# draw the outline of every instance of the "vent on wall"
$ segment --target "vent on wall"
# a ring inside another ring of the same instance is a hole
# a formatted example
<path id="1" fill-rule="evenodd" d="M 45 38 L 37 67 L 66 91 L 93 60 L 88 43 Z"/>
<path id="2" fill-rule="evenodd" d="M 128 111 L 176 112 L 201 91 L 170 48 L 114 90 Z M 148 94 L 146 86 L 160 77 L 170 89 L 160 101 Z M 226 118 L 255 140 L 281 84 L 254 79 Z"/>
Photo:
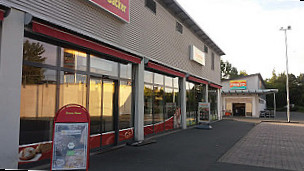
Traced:
<path id="1" fill-rule="evenodd" d="M 181 23 L 177 22 L 176 23 L 176 31 L 180 32 L 182 35 L 183 31 L 183 27 Z"/>
<path id="2" fill-rule="evenodd" d="M 208 48 L 205 44 L 204 46 L 204 52 L 207 53 L 208 53 Z"/>
<path id="3" fill-rule="evenodd" d="M 150 9 L 150 10 L 156 14 L 156 2 L 153 0 L 145 0 L 145 6 Z"/>

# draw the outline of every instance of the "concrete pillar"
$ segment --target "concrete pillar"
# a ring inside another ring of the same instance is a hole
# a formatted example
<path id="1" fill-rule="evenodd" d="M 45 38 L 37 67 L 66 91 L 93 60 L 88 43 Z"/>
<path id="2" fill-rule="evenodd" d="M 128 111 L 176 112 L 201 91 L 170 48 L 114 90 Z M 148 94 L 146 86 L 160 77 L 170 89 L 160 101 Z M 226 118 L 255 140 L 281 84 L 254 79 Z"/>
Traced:
<path id="1" fill-rule="evenodd" d="M 187 127 L 187 123 L 186 106 L 186 79 L 184 76 L 183 78 L 179 78 L 180 95 L 181 112 L 181 123 L 182 129 L 186 129 Z"/>
<path id="2" fill-rule="evenodd" d="M 210 85 L 206 84 L 206 102 L 209 103 L 208 96 L 209 90 L 208 92 L 209 86 Z"/>
<path id="3" fill-rule="evenodd" d="M 253 96 L 252 99 L 252 117 L 259 117 L 259 114 L 257 112 L 256 96 Z"/>
<path id="4" fill-rule="evenodd" d="M 218 116 L 218 120 L 221 120 L 222 118 L 222 109 L 221 105 L 222 107 L 221 102 L 222 102 L 221 99 L 221 89 L 217 89 L 217 93 L 218 99 L 217 97 L 218 103 L 217 102 Z"/>
<path id="5" fill-rule="evenodd" d="M 135 136 L 135 141 L 140 141 L 144 140 L 144 68 L 145 64 L 144 63 L 144 58 L 141 62 L 141 64 L 136 65 L 133 67 L 135 74 L 135 95 L 134 93 L 135 100 L 134 98 L 135 106 L 134 125 L 135 133 L 134 138 Z"/>
<path id="6" fill-rule="evenodd" d="M 0 138 L 0 150 L 1 154 L 0 159 L 0 167 L 8 169 L 18 169 L 18 158 L 20 118 L 20 101 L 21 91 L 22 69 L 23 48 L 24 26 L 24 13 L 15 9 L 11 9 L 10 14 L 2 21 L 1 36 L 0 64 Z"/>

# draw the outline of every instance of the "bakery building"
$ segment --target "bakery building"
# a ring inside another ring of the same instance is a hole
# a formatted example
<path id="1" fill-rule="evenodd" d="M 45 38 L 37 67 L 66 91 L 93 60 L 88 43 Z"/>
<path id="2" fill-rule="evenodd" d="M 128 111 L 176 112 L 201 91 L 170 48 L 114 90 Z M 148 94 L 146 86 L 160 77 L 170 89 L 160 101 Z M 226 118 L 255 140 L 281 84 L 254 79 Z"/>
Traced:
<path id="1" fill-rule="evenodd" d="M 224 53 L 181 7 L 175 0 L 73 0 L 51 1 L 4 0 L 0 2 L 0 110 L 0 147 L 1 155 L 0 166 L 4 168 L 22 168 L 29 164 L 50 160 L 54 115 L 63 106 L 69 104 L 78 104 L 84 106 L 90 113 L 91 125 L 89 143 L 91 151 L 101 150 L 131 141 L 139 141 L 156 134 L 176 129 L 185 129 L 190 126 L 198 124 L 198 106 L 202 103 L 210 103 L 210 117 L 205 118 L 207 121 L 221 119 L 221 101 L 220 58 Z"/>
<path id="2" fill-rule="evenodd" d="M 273 94 L 274 100 L 275 103 L 275 94 L 279 91 L 276 89 L 266 89 L 262 76 L 258 73 L 259 74 L 254 74 L 226 80 L 222 80 L 222 107 L 224 115 L 228 116 L 247 117 L 260 117 L 260 113 L 267 109 L 266 100 L 266 94 Z M 275 112 L 275 105 L 274 110 Z"/>

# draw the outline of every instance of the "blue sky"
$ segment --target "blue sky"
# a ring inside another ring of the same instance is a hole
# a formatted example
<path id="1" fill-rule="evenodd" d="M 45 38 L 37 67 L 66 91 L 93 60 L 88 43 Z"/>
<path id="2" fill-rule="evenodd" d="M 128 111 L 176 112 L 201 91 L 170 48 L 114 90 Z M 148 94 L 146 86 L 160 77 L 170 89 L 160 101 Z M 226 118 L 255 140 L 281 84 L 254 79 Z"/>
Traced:
<path id="1" fill-rule="evenodd" d="M 176 0 L 195 21 L 226 54 L 222 59 L 228 61 L 239 70 L 246 70 L 248 74 L 261 73 L 264 79 L 271 77 L 273 68 L 278 73 L 284 72 L 286 68 L 285 57 L 285 51 L 284 32 L 278 30 L 282 27 L 286 27 L 291 24 L 292 30 L 287 31 L 288 39 L 289 72 L 298 75 L 304 72 L 304 1 L 294 0 L 205 0 Z"/>

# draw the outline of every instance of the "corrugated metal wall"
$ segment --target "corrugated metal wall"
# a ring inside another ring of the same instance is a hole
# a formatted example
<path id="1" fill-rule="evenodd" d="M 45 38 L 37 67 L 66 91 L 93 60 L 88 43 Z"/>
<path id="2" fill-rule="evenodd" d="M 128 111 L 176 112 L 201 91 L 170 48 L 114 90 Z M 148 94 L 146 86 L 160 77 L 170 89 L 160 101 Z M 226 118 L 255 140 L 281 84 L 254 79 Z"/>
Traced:
<path id="1" fill-rule="evenodd" d="M 102 41 L 109 42 L 143 55 L 149 58 L 154 59 L 166 65 L 175 67 L 188 72 L 191 74 L 205 78 L 215 83 L 220 84 L 220 57 L 215 54 L 215 70 L 211 70 L 211 48 L 206 59 L 206 66 L 202 66 L 195 62 L 189 60 L 189 46 L 194 45 L 204 51 L 204 43 L 199 40 L 191 31 L 184 26 L 184 32 L 181 34 L 175 30 L 176 22 L 176 18 L 167 11 L 164 7 L 157 3 L 156 15 L 145 6 L 145 0 L 130 0 L 130 14 L 131 20 L 129 24 L 122 21 L 111 14 L 89 2 L 88 0 L 0 0 L 0 3 L 8 4 L 15 8 L 23 10 L 30 13 L 35 16 L 49 21 L 53 23 L 83 34 L 96 38 Z"/>

